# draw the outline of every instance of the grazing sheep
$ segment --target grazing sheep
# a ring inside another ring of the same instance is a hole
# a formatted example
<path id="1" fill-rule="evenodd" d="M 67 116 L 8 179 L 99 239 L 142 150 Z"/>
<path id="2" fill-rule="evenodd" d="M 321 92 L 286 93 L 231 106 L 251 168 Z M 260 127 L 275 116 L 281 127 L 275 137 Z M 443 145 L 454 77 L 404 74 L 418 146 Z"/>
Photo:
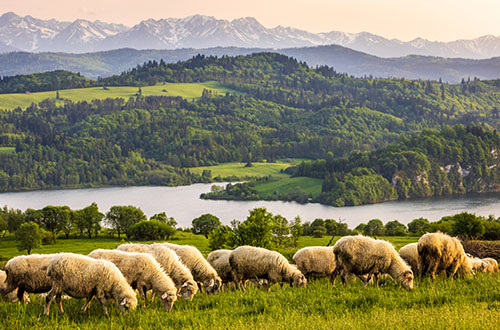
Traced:
<path id="1" fill-rule="evenodd" d="M 100 301 L 104 314 L 107 315 L 106 299 L 114 299 L 122 312 L 136 308 L 137 304 L 136 294 L 118 268 L 111 262 L 106 260 L 94 259 L 86 256 L 69 253 L 61 253 L 54 256 L 50 261 L 47 270 L 47 275 L 49 276 L 52 288 L 46 298 L 46 304 L 44 310 L 45 315 L 49 314 L 50 305 L 55 296 L 60 313 L 64 313 L 61 302 L 61 295 L 65 293 L 74 298 L 87 298 L 86 302 L 82 309 L 85 312 L 94 296 Z"/>
<path id="2" fill-rule="evenodd" d="M 336 258 L 337 269 L 333 281 L 339 272 L 346 287 L 349 274 L 354 274 L 359 276 L 368 275 L 365 279 L 365 288 L 371 275 L 375 275 L 377 280 L 379 274 L 389 274 L 397 283 L 402 285 L 406 290 L 413 290 L 413 273 L 411 269 L 399 255 L 391 244 L 387 241 L 374 239 L 360 235 L 356 236 L 347 236 L 338 240 L 334 246 L 334 251 Z"/>
<path id="3" fill-rule="evenodd" d="M 3 298 L 4 301 L 15 302 L 19 301 L 18 297 L 17 296 L 17 288 L 12 291 L 7 292 L 6 290 L 7 286 L 6 280 L 7 276 L 5 272 L 5 271 L 0 270 L 0 294 Z M 22 300 L 27 302 L 28 300 L 29 302 L 29 297 L 27 293 L 25 292 Z"/>
<path id="4" fill-rule="evenodd" d="M 148 253 L 153 256 L 163 269 L 165 273 L 171 277 L 180 293 L 184 299 L 192 299 L 199 289 L 189 269 L 182 263 L 180 259 L 174 251 L 164 246 L 156 244 L 149 245 L 147 244 L 123 244 L 117 247 L 118 250 L 130 252 L 137 252 Z"/>
<path id="5" fill-rule="evenodd" d="M 469 261 L 470 262 L 473 274 L 477 274 L 479 272 L 486 272 L 487 265 L 484 261 L 483 259 L 476 257 L 473 256 L 467 253 L 466 252 L 466 257 Z M 462 269 L 463 271 L 463 267 L 459 267 L 459 270 L 456 272 L 461 274 L 459 275 L 463 275 L 461 271 Z"/>
<path id="6" fill-rule="evenodd" d="M 222 285 L 222 281 L 217 272 L 207 261 L 196 247 L 187 245 L 180 245 L 168 243 L 156 243 L 174 250 L 181 260 L 190 270 L 194 278 L 197 282 L 201 282 L 207 293 L 216 293 Z"/>
<path id="7" fill-rule="evenodd" d="M 15 257 L 9 260 L 5 266 L 5 270 L 7 277 L 4 292 L 7 293 L 11 292 L 17 289 L 17 297 L 20 302 L 27 302 L 28 296 L 24 293 L 42 293 L 50 291 L 51 287 L 51 284 L 46 272 L 50 260 L 55 254 L 33 254 L 31 255 Z"/>
<path id="8" fill-rule="evenodd" d="M 419 262 L 418 247 L 418 243 L 410 243 L 400 248 L 398 252 L 399 254 L 406 262 L 411 268 L 415 275 L 420 273 L 419 269 L 420 267 Z"/>
<path id="9" fill-rule="evenodd" d="M 134 289 L 137 288 L 142 299 L 143 306 L 145 308 L 146 292 L 151 289 L 160 297 L 163 307 L 170 311 L 177 298 L 177 291 L 174 283 L 170 277 L 165 273 L 159 263 L 154 259 L 152 255 L 145 253 L 135 253 L 116 250 L 110 250 L 98 249 L 91 252 L 88 256 L 97 259 L 104 259 L 113 262 L 123 274 L 127 281 Z"/>
<path id="10" fill-rule="evenodd" d="M 438 232 L 436 233 L 428 233 L 424 235 L 419 239 L 418 244 L 419 261 L 421 266 L 420 273 L 423 274 L 430 274 L 431 278 L 434 279 L 436 274 L 442 271 L 446 271 L 448 277 L 453 277 L 460 268 L 459 274 L 464 277 L 467 277 L 473 274 L 472 264 L 465 254 L 464 249 L 461 243 L 458 239 L 443 233 Z"/>
<path id="11" fill-rule="evenodd" d="M 297 267 L 308 279 L 313 276 L 328 277 L 332 279 L 336 268 L 335 257 L 333 251 L 333 247 L 313 246 L 303 248 L 297 251 L 293 257 L 294 262 L 296 263 Z"/>
<path id="12" fill-rule="evenodd" d="M 229 261 L 232 269 L 232 274 L 234 281 L 239 288 L 244 290 L 244 285 L 242 288 L 241 283 L 248 279 L 267 279 L 270 286 L 277 282 L 282 286 L 284 281 L 289 282 L 290 286 L 305 287 L 307 283 L 305 276 L 293 265 L 289 264 L 288 260 L 282 255 L 276 251 L 272 251 L 262 248 L 250 246 L 240 246 L 232 251 L 229 257 Z"/>
<path id="13" fill-rule="evenodd" d="M 216 271 L 223 282 L 226 283 L 232 282 L 231 267 L 229 263 L 229 257 L 232 251 L 233 250 L 222 249 L 213 251 L 207 256 L 207 260 Z"/>
<path id="14" fill-rule="evenodd" d="M 493 273 L 498 271 L 498 261 L 492 258 L 482 258 L 483 262 L 486 264 L 485 271 L 489 273 Z"/>

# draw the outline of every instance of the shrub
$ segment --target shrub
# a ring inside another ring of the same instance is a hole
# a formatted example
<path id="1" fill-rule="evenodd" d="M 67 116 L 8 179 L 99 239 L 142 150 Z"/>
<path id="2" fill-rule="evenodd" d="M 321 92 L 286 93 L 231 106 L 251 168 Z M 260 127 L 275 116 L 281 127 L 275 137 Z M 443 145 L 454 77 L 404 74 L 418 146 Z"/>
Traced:
<path id="1" fill-rule="evenodd" d="M 154 220 L 144 220 L 137 223 L 129 227 L 129 229 L 127 232 L 127 237 L 132 239 L 143 240 L 166 240 L 170 238 L 175 234 L 176 230 L 171 226 L 165 223 L 158 220 L 152 219 Z"/>

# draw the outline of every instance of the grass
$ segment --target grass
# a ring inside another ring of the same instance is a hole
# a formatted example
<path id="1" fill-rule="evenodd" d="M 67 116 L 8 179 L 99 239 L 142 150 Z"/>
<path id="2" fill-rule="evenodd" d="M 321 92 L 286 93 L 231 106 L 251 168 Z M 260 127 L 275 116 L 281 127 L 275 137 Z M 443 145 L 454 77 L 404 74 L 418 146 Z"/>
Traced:
<path id="1" fill-rule="evenodd" d="M 117 98 L 122 98 L 126 100 L 137 95 L 138 87 L 126 86 L 124 87 L 96 87 L 75 89 L 59 90 L 59 95 L 60 99 L 56 99 L 56 91 L 41 92 L 26 94 L 15 93 L 11 94 L 0 94 L 0 109 L 8 110 L 20 107 L 24 109 L 34 103 L 38 103 L 49 98 L 59 104 L 63 104 L 65 99 L 73 101 L 90 101 L 94 99 Z M 234 91 L 223 87 L 217 82 L 212 81 L 201 83 L 164 83 L 153 86 L 145 86 L 141 88 L 143 96 L 181 96 L 188 99 L 197 98 L 201 97 L 203 89 L 208 89 L 221 94 L 228 92 L 235 93 Z"/>
<path id="2" fill-rule="evenodd" d="M 294 164 L 289 162 L 283 162 L 280 161 L 272 163 L 252 163 L 252 167 L 245 167 L 245 163 L 234 162 L 221 164 L 214 166 L 206 166 L 189 168 L 189 170 L 194 173 L 200 174 L 205 170 L 210 170 L 214 178 L 219 176 L 223 178 L 235 176 L 240 178 L 251 177 L 259 177 L 272 176 L 278 178 L 288 178 L 289 174 L 279 172 Z"/>
<path id="3" fill-rule="evenodd" d="M 15 152 L 15 147 L 0 147 L 0 153 L 9 154 L 14 154 Z"/>
<path id="4" fill-rule="evenodd" d="M 268 196 L 277 195 L 288 194 L 295 191 L 299 188 L 303 191 L 309 195 L 313 197 L 318 196 L 321 192 L 322 184 L 323 180 L 314 178 L 304 177 L 295 177 L 293 178 L 285 178 L 281 180 L 277 181 L 273 181 L 265 183 L 260 183 L 255 186 L 255 188 L 259 194 L 264 197 Z"/>
<path id="5" fill-rule="evenodd" d="M 162 311 L 158 299 L 144 310 L 140 308 L 122 317 L 115 305 L 109 305 L 110 317 L 103 317 L 100 305 L 94 301 L 85 315 L 78 310 L 85 301 L 74 299 L 62 300 L 66 313 L 61 316 L 53 303 L 49 318 L 42 315 L 44 300 L 36 295 L 31 295 L 32 302 L 26 306 L 0 302 L 0 328 L 73 329 L 151 329 L 164 328 L 187 329 L 349 329 L 497 329 L 500 315 L 500 272 L 493 275 L 481 274 L 472 279 L 451 281 L 441 278 L 433 282 L 426 279 L 416 282 L 414 291 L 409 292 L 396 285 L 389 279 L 381 279 L 380 288 L 370 286 L 363 288 L 360 281 L 353 278 L 346 289 L 339 282 L 333 288 L 327 279 L 310 281 L 306 289 L 273 286 L 269 292 L 251 287 L 246 292 L 226 291 L 216 295 L 197 294 L 192 301 L 178 300 L 171 312 Z M 60 247 L 70 251 L 84 253 L 95 248 L 95 244 L 104 248 L 119 244 L 120 239 L 99 238 L 95 239 L 59 239 L 58 244 L 48 248 L 55 253 Z M 202 236 L 178 232 L 175 242 L 193 244 L 208 253 L 207 240 Z M 300 237 L 299 247 L 310 245 L 326 245 L 330 237 Z M 0 239 L 0 252 L 6 256 L 15 251 L 12 238 Z M 394 243 L 397 247 L 417 240 L 417 237 L 384 237 Z"/>

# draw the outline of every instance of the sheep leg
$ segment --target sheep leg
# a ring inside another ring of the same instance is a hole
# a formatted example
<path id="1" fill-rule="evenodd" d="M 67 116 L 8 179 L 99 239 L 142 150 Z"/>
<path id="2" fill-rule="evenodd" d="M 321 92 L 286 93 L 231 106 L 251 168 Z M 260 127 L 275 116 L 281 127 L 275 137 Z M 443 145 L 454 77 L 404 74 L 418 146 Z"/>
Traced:
<path id="1" fill-rule="evenodd" d="M 86 311 L 89 306 L 91 302 L 94 297 L 94 295 L 89 296 L 91 297 L 87 297 L 86 302 L 82 307 L 81 310 L 82 312 L 86 312 Z"/>
<path id="2" fill-rule="evenodd" d="M 341 275 L 342 282 L 347 289 L 348 283 L 348 273 L 344 271 Z"/>
<path id="3" fill-rule="evenodd" d="M 98 297 L 99 302 L 100 301 L 103 311 L 104 315 L 107 316 L 108 316 L 107 306 L 106 304 L 107 300 L 103 295 L 102 297 Z"/>
<path id="4" fill-rule="evenodd" d="M 57 305 L 60 313 L 63 314 L 64 312 L 62 304 L 61 299 L 62 294 L 60 293 L 58 294 L 57 294 L 55 298 L 56 302 Z"/>
<path id="5" fill-rule="evenodd" d="M 454 276 L 458 270 L 460 264 L 458 262 L 454 262 L 447 270 L 447 274 L 448 278 L 454 279 L 453 278 Z"/>
<path id="6" fill-rule="evenodd" d="M 24 296 L 25 291 L 24 288 L 18 288 L 17 295 L 18 301 L 19 301 L 24 304 L 25 302 L 26 304 L 25 298 L 25 294 Z"/>
<path id="7" fill-rule="evenodd" d="M 144 288 L 141 284 L 139 287 L 138 285 L 138 290 L 142 301 L 142 305 L 145 310 L 146 307 L 146 297 L 147 299 L 146 294 Z"/>
<path id="8" fill-rule="evenodd" d="M 54 288 L 52 288 L 49 292 L 46 297 L 46 303 L 44 309 L 44 315 L 47 315 L 48 317 L 50 310 L 50 305 L 52 301 L 56 295 Z"/>
<path id="9" fill-rule="evenodd" d="M 335 271 L 332 273 L 331 278 L 332 286 L 335 287 L 335 282 L 338 275 L 338 272 L 336 268 Z"/>

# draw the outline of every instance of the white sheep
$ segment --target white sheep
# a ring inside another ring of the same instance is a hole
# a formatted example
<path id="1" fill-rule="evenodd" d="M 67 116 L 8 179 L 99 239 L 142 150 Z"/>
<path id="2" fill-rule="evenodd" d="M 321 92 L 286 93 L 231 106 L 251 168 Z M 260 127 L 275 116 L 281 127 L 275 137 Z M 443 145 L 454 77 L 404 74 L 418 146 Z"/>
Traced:
<path id="1" fill-rule="evenodd" d="M 217 272 L 207 261 L 196 247 L 188 245 L 180 245 L 168 243 L 157 243 L 174 250 L 181 260 L 190 270 L 194 279 L 198 282 L 200 282 L 208 293 L 216 293 L 222 285 L 222 281 Z"/>
<path id="2" fill-rule="evenodd" d="M 152 255 L 145 253 L 135 253 L 116 250 L 110 250 L 98 249 L 91 252 L 88 256 L 97 259 L 104 259 L 113 262 L 122 273 L 132 287 L 138 289 L 143 303 L 143 307 L 145 307 L 146 293 L 150 289 L 160 297 L 163 307 L 170 311 L 177 298 L 177 290 L 173 281 L 163 270 L 159 263 L 154 259 Z"/>
<path id="3" fill-rule="evenodd" d="M 231 267 L 229 263 L 229 257 L 232 251 L 233 250 L 221 249 L 210 252 L 208 256 L 207 255 L 207 260 L 216 271 L 223 282 L 226 283 L 232 282 Z"/>
<path id="4" fill-rule="evenodd" d="M 96 259 L 81 255 L 69 253 L 61 253 L 52 257 L 47 268 L 47 275 L 49 276 L 52 288 L 49 292 L 46 298 L 46 304 L 44 310 L 45 315 L 49 314 L 50 305 L 55 296 L 60 313 L 64 313 L 61 302 L 61 296 L 64 293 L 74 298 L 87 298 L 86 302 L 82 309 L 85 312 L 92 300 L 95 296 L 101 304 L 104 314 L 107 315 L 107 308 L 106 303 L 108 299 L 114 299 L 122 312 L 137 308 L 137 298 L 134 291 L 127 282 L 125 278 L 120 271 L 111 261 Z"/>
<path id="5" fill-rule="evenodd" d="M 498 271 L 498 261 L 492 258 L 482 258 L 483 262 L 486 264 L 485 271 L 485 272 L 494 273 Z"/>
<path id="6" fill-rule="evenodd" d="M 337 274 L 341 274 L 342 281 L 346 287 L 349 274 L 354 274 L 359 276 L 368 275 L 364 281 L 366 286 L 371 275 L 388 274 L 398 283 L 408 290 L 413 290 L 413 273 L 411 269 L 399 255 L 394 248 L 389 242 L 382 240 L 378 240 L 360 235 L 356 236 L 347 236 L 338 240 L 334 246 L 334 252 L 336 257 L 337 269 L 333 281 L 334 281 Z"/>
<path id="7" fill-rule="evenodd" d="M 309 246 L 311 247 L 306 247 L 299 250 L 294 254 L 293 259 L 299 270 L 308 278 L 315 276 L 320 277 L 329 277 L 333 279 L 333 275 L 336 269 L 335 256 L 333 252 L 333 247 L 315 246 Z"/>
<path id="8" fill-rule="evenodd" d="M 418 243 L 414 242 L 416 243 L 410 243 L 400 248 L 398 252 L 399 254 L 410 266 L 414 274 L 419 274 L 420 264 L 419 266 L 418 244 Z"/>
<path id="9" fill-rule="evenodd" d="M 126 244 L 123 244 L 117 247 L 118 250 L 130 252 L 137 252 L 148 253 L 153 256 L 163 269 L 167 275 L 171 277 L 180 293 L 184 299 L 192 299 L 194 295 L 198 292 L 198 287 L 189 269 L 182 263 L 180 259 L 174 251 L 162 245 L 154 244 L 151 245 L 147 244 L 135 244 L 130 243 Z"/>
<path id="10" fill-rule="evenodd" d="M 6 286 L 4 290 L 6 293 L 11 292 L 17 289 L 17 296 L 19 301 L 26 302 L 28 297 L 25 293 L 41 293 L 48 292 L 51 288 L 51 284 L 46 272 L 50 259 L 55 255 L 51 254 L 33 254 L 31 255 L 15 257 L 9 260 L 5 266 L 6 278 Z"/>
<path id="11" fill-rule="evenodd" d="M 262 248 L 250 246 L 240 246 L 233 250 L 230 255 L 229 260 L 231 266 L 233 279 L 238 288 L 245 289 L 241 285 L 246 279 L 267 279 L 270 286 L 277 282 L 282 286 L 284 282 L 289 282 L 290 286 L 305 287 L 307 283 L 305 276 L 293 265 L 291 265 L 285 257 L 278 252 L 269 250 Z"/>
<path id="12" fill-rule="evenodd" d="M 421 267 L 420 272 L 422 275 L 429 274 L 433 280 L 437 274 L 443 271 L 446 271 L 448 277 L 453 277 L 458 271 L 461 276 L 466 277 L 473 274 L 472 265 L 471 261 L 466 255 L 463 247 L 461 243 L 458 239 L 438 231 L 437 233 L 429 233 L 425 234 L 419 239 L 418 244 L 419 262 Z"/>

